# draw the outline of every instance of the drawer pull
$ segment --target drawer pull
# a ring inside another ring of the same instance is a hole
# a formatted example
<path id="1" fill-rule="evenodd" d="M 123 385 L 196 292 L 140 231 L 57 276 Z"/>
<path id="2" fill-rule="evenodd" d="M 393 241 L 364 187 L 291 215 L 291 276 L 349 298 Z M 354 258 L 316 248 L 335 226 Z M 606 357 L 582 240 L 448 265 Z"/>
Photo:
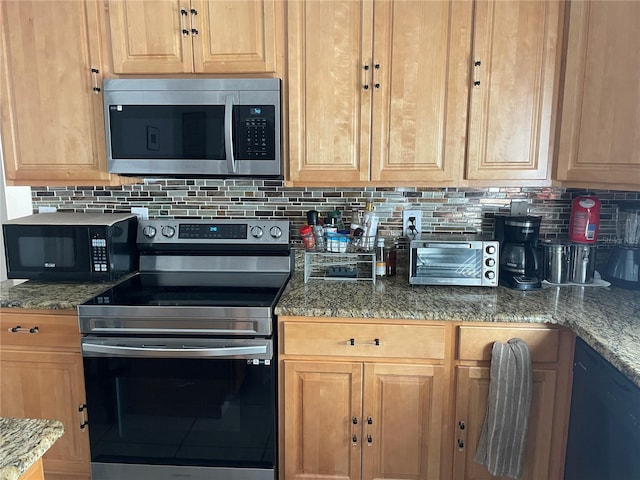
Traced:
<path id="1" fill-rule="evenodd" d="M 361 342 L 357 344 L 359 345 L 371 345 L 380 346 L 381 342 L 379 338 L 375 338 L 375 339 L 369 342 Z M 346 344 L 351 346 L 355 346 L 356 342 L 354 338 L 350 338 L 350 339 L 346 341 Z"/>
<path id="2" fill-rule="evenodd" d="M 457 440 L 458 448 L 461 452 L 464 448 L 464 442 L 460 439 Z"/>
<path id="3" fill-rule="evenodd" d="M 80 415 L 80 431 L 84 431 L 88 424 L 88 422 L 86 418 L 84 413 L 87 408 L 87 404 L 80 404 L 78 407 L 78 411 Z"/>
<path id="4" fill-rule="evenodd" d="M 14 333 L 24 333 L 35 334 L 39 333 L 39 327 L 35 326 L 31 328 L 24 328 L 19 325 L 18 326 L 12 327 L 8 329 L 9 332 Z"/>
<path id="5" fill-rule="evenodd" d="M 465 429 L 465 425 L 464 421 L 459 421 L 459 424 L 458 425 L 460 430 L 464 430 Z"/>
<path id="6" fill-rule="evenodd" d="M 372 441 L 372 436 L 369 434 L 367 434 L 367 442 L 369 446 L 372 444 L 373 440 Z"/>
<path id="7" fill-rule="evenodd" d="M 357 443 L 357 435 L 354 434 L 352 437 L 352 441 L 353 445 L 356 445 Z"/>
<path id="8" fill-rule="evenodd" d="M 369 416 L 367 418 L 367 423 L 368 425 L 372 425 L 373 423 L 372 418 L 373 417 Z"/>

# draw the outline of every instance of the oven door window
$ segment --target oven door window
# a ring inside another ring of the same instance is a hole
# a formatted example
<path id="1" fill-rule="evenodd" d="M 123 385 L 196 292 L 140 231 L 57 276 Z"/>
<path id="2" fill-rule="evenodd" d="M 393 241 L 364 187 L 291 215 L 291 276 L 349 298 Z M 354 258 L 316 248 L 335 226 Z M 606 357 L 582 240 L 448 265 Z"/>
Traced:
<path id="1" fill-rule="evenodd" d="M 416 277 L 451 279 L 477 279 L 482 277 L 482 253 L 481 249 L 465 248 L 430 247 L 426 248 L 418 248 L 413 267 Z"/>
<path id="2" fill-rule="evenodd" d="M 275 464 L 274 434 L 275 428 L 275 369 L 274 365 L 252 364 L 244 359 L 126 358 L 85 357 L 84 361 L 88 408 L 90 412 L 90 434 L 91 456 L 93 462 L 262 468 L 272 468 Z"/>
<path id="3" fill-rule="evenodd" d="M 109 112 L 112 158 L 117 159 L 193 159 L 225 160 L 225 140 L 224 127 L 225 105 L 130 105 L 120 106 L 110 105 Z"/>
<path id="4" fill-rule="evenodd" d="M 5 238 L 9 272 L 32 273 L 41 273 L 54 272 L 61 273 L 90 272 L 90 262 L 88 232 L 86 228 L 25 226 L 10 226 L 5 231 Z"/>

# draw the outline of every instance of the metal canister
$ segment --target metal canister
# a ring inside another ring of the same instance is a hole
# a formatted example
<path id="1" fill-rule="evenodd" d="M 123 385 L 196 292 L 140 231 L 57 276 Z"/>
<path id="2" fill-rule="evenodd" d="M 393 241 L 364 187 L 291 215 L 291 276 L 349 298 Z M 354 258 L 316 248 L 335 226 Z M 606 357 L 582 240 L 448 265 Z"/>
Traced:
<path id="1" fill-rule="evenodd" d="M 570 281 L 576 283 L 591 283 L 593 280 L 595 270 L 596 256 L 596 245 L 576 243 L 572 243 L 570 247 L 571 249 L 571 258 Z"/>
<path id="2" fill-rule="evenodd" d="M 557 240 L 546 240 L 542 244 L 544 255 L 544 279 L 551 283 L 556 284 L 567 283 L 569 276 L 571 263 L 570 248 L 570 244 L 568 240 L 555 239 Z"/>

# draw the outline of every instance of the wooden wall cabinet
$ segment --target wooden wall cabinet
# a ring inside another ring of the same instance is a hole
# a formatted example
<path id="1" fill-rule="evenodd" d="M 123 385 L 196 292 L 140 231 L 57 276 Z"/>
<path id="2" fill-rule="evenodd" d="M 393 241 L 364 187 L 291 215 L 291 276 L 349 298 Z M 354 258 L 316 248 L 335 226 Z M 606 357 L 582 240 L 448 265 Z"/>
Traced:
<path id="1" fill-rule="evenodd" d="M 47 480 L 90 480 L 90 457 L 87 427 L 83 427 L 82 423 L 88 416 L 79 409 L 86 403 L 82 359 L 80 351 L 80 336 L 75 312 L 69 313 L 12 309 L 2 309 L 0 323 L 0 416 L 54 419 L 64 422 L 65 433 L 44 455 L 44 469 Z"/>
<path id="2" fill-rule="evenodd" d="M 471 65 L 472 73 L 469 101 L 469 129 L 467 133 L 466 180 L 488 182 L 494 184 L 498 181 L 518 181 L 522 184 L 550 185 L 556 111 L 559 81 L 563 4 L 559 1 L 525 1 L 509 2 L 491 0 L 475 2 Z"/>
<path id="3" fill-rule="evenodd" d="M 372 0 L 361 2 L 324 2 L 310 0 L 288 4 L 288 29 L 290 108 L 290 181 L 303 185 L 328 184 L 430 185 L 499 184 L 549 185 L 559 77 L 562 12 L 560 1 L 482 2 Z"/>
<path id="4" fill-rule="evenodd" d="M 489 390 L 491 350 L 495 341 L 505 342 L 511 338 L 521 338 L 528 344 L 532 360 L 533 387 L 525 450 L 522 480 L 559 480 L 563 479 L 565 449 L 568 426 L 571 390 L 571 374 L 575 336 L 568 330 L 540 325 L 498 326 L 460 325 L 457 332 L 458 343 L 455 372 L 456 382 L 455 396 L 456 400 L 455 425 L 456 430 L 453 480 L 488 480 L 495 479 L 483 465 L 477 464 L 473 460 L 486 414 L 487 400 Z"/>
<path id="5" fill-rule="evenodd" d="M 276 73 L 276 16 L 279 10 L 276 0 L 215 0 L 168 1 L 164 0 L 110 0 L 108 4 L 114 74 L 215 73 L 219 74 Z"/>
<path id="6" fill-rule="evenodd" d="M 50 1 L 8 0 L 0 2 L 1 47 L 0 56 L 0 89 L 2 148 L 4 159 L 6 181 L 8 185 L 89 185 L 120 184 L 121 178 L 107 174 L 106 162 L 102 94 L 93 88 L 100 88 L 101 68 L 99 14 L 98 1 Z"/>
<path id="7" fill-rule="evenodd" d="M 463 154 L 466 96 L 464 51 L 466 47 L 460 35 L 471 8 L 471 3 L 442 0 L 426 2 L 414 1 L 367 0 L 360 2 L 328 2 L 308 0 L 288 3 L 288 60 L 290 155 L 290 181 L 304 185 L 364 185 L 371 181 L 395 185 L 420 183 L 451 184 L 459 175 L 459 160 Z"/>
<path id="8" fill-rule="evenodd" d="M 281 346 L 281 462 L 280 479 L 387 479 L 398 478 L 435 479 L 441 476 L 442 426 L 447 389 L 445 368 L 442 364 L 445 348 L 445 326 L 409 325 L 387 325 L 355 322 L 341 323 L 312 323 L 299 319 L 286 319 L 280 324 Z"/>
<path id="9" fill-rule="evenodd" d="M 570 3 L 561 126 L 556 178 L 568 186 L 640 190 L 640 89 L 640 2 L 575 1 Z"/>

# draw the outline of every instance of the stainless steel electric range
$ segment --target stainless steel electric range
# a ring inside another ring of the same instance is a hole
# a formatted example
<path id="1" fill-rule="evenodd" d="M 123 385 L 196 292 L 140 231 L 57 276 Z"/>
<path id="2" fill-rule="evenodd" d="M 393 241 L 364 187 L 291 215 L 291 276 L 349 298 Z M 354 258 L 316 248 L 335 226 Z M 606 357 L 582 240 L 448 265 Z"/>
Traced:
<path id="1" fill-rule="evenodd" d="M 166 480 L 180 478 L 195 480 L 274 480 L 277 476 L 277 414 L 274 308 L 292 272 L 293 259 L 289 244 L 289 223 L 281 220 L 143 220 L 139 222 L 137 241 L 140 252 L 140 272 L 78 306 L 86 387 L 93 480 Z"/>

